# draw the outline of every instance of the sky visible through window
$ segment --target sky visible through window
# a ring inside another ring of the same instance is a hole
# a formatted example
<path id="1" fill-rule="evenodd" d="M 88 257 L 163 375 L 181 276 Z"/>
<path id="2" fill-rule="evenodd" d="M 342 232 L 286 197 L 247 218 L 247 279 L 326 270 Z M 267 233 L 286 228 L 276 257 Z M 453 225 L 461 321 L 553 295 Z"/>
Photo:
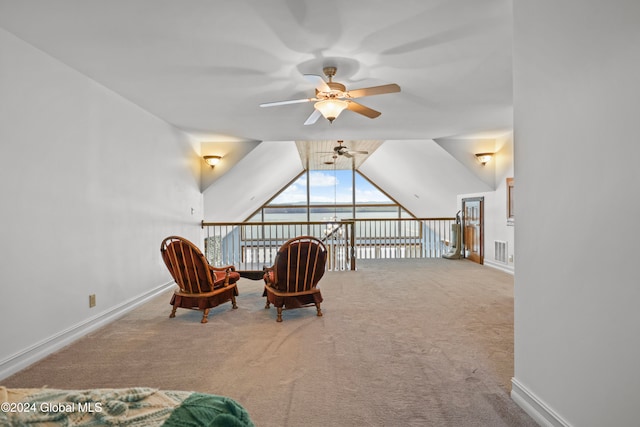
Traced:
<path id="1" fill-rule="evenodd" d="M 319 170 L 309 172 L 311 204 L 350 204 L 352 200 L 352 170 Z M 269 205 L 284 204 L 306 204 L 306 196 L 307 174 L 303 175 L 272 201 Z M 356 203 L 393 203 L 392 201 L 360 175 L 356 172 Z"/>

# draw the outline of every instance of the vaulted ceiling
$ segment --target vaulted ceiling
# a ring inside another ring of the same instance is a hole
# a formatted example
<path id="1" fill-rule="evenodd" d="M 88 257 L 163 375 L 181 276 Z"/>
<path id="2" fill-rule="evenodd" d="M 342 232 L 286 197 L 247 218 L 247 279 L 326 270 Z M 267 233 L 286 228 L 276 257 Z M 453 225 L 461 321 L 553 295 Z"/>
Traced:
<path id="1" fill-rule="evenodd" d="M 274 0 L 145 0 L 125 1 L 103 0 L 0 0 L 0 23 L 2 27 L 170 123 L 205 140 L 333 140 L 438 138 L 501 131 L 512 127 L 511 36 L 511 0 L 354 0 L 346 1 Z M 383 113 L 373 120 L 346 110 L 333 124 L 323 119 L 311 126 L 302 125 L 314 108 L 310 103 L 260 109 L 263 102 L 314 96 L 313 85 L 303 78 L 303 74 L 321 74 L 324 65 L 337 66 L 336 80 L 353 89 L 397 82 L 402 92 L 361 98 L 362 103 Z"/>
<path id="2" fill-rule="evenodd" d="M 262 141 L 288 141 L 293 144 L 279 145 L 288 154 L 272 155 L 274 148 L 262 150 L 276 162 L 289 161 L 295 163 L 262 178 L 266 181 L 250 185 L 251 191 L 264 185 L 263 194 L 250 200 L 262 200 L 310 163 L 321 167 L 338 139 L 351 149 L 371 152 L 356 158 L 359 166 L 368 167 L 370 176 L 375 163 L 387 174 L 389 162 L 378 153 L 387 152 L 394 160 L 393 165 L 404 170 L 426 170 L 430 161 L 443 163 L 441 157 L 417 158 L 413 148 L 404 150 L 396 144 L 422 140 L 429 144 L 449 139 L 474 141 L 494 138 L 510 131 L 513 127 L 511 62 L 512 18 L 511 0 L 351 0 L 347 1 L 273 0 L 89 0 L 0 0 L 0 26 L 8 31 L 190 135 L 206 150 L 223 147 L 229 161 L 214 172 L 204 170 L 203 191 L 234 166 L 245 168 L 234 175 L 248 180 L 263 159 L 256 156 L 253 165 L 242 161 Z M 352 89 L 397 83 L 401 92 L 358 98 L 360 103 L 383 113 L 374 120 L 346 110 L 332 124 L 322 118 L 309 127 L 303 124 L 313 110 L 313 102 L 261 108 L 263 102 L 314 97 L 314 87 L 303 74 L 321 74 L 324 66 L 338 67 L 334 80 Z M 441 144 L 454 158 L 457 151 Z M 392 139 L 395 149 L 382 148 Z"/>

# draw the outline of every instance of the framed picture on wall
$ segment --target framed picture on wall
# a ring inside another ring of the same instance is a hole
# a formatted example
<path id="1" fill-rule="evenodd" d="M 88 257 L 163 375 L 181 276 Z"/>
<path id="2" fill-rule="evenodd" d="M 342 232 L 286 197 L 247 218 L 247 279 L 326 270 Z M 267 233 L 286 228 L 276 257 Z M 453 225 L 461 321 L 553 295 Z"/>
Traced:
<path id="1" fill-rule="evenodd" d="M 507 225 L 514 225 L 514 178 L 512 177 L 506 179 L 507 189 Z"/>

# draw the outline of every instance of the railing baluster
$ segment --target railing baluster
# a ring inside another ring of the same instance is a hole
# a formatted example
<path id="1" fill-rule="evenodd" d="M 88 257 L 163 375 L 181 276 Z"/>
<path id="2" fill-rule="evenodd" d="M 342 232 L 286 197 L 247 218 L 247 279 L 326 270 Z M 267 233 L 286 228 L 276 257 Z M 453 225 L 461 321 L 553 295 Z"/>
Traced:
<path id="1" fill-rule="evenodd" d="M 324 240 L 329 251 L 328 270 L 339 270 L 356 269 L 356 259 L 421 258 L 441 257 L 444 250 L 444 241 L 450 241 L 450 229 L 456 218 L 396 218 L 394 219 L 353 219 L 337 222 L 318 221 L 298 222 L 202 223 L 205 233 L 205 250 L 207 257 L 212 264 L 235 265 L 241 269 L 260 270 L 265 265 L 271 265 L 274 261 L 274 256 L 283 242 L 298 235 L 308 234 Z"/>

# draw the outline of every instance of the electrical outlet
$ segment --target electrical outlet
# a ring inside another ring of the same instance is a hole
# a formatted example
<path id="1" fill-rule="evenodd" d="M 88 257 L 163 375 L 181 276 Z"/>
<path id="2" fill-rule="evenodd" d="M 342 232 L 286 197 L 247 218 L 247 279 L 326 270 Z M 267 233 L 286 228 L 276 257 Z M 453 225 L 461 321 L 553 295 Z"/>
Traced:
<path id="1" fill-rule="evenodd" d="M 91 294 L 90 296 L 89 294 L 89 307 L 91 308 L 96 306 L 96 296 L 95 294 Z"/>

